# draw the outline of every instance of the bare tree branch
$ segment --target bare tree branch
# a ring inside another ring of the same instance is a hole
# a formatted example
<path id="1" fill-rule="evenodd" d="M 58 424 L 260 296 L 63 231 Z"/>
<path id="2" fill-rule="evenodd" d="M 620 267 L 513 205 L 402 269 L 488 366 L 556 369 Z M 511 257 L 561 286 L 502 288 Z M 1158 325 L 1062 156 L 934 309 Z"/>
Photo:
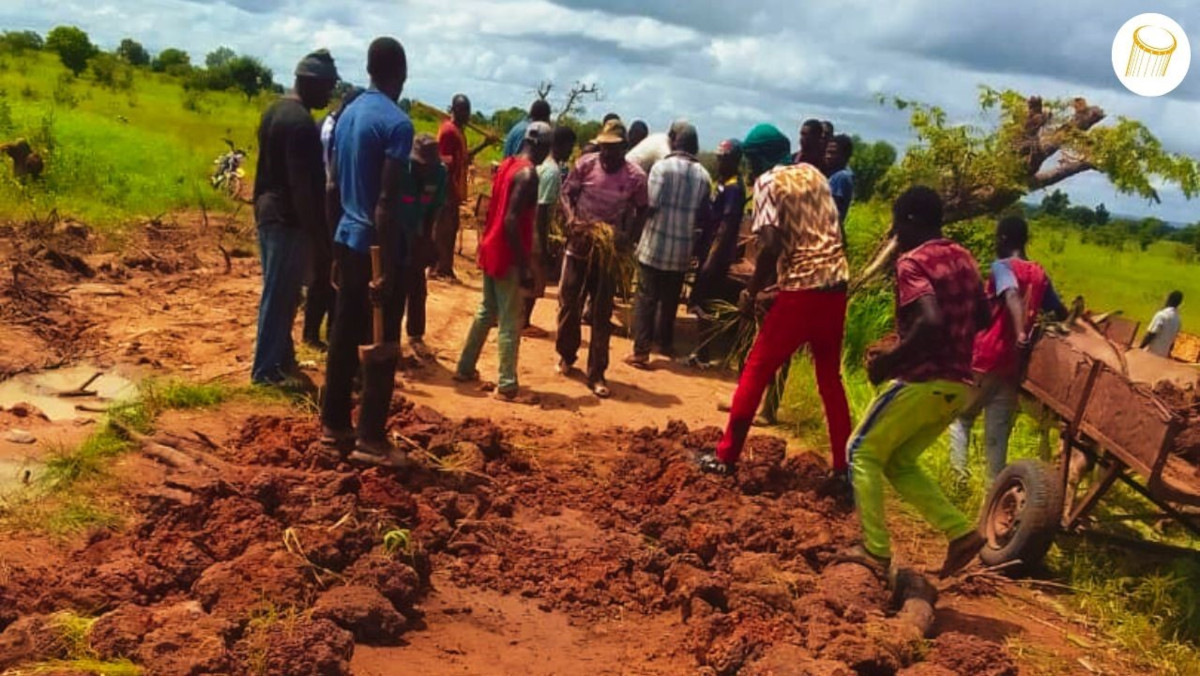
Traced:
<path id="1" fill-rule="evenodd" d="M 574 111 L 580 108 L 580 100 L 584 97 L 590 96 L 597 100 L 600 96 L 599 86 L 595 83 L 583 83 L 577 81 L 570 90 L 558 117 L 560 121 L 571 114 Z"/>
<path id="2" fill-rule="evenodd" d="M 538 86 L 536 91 L 537 95 L 540 100 L 547 100 L 549 95 L 554 87 L 553 83 L 549 81 L 542 81 Z"/>

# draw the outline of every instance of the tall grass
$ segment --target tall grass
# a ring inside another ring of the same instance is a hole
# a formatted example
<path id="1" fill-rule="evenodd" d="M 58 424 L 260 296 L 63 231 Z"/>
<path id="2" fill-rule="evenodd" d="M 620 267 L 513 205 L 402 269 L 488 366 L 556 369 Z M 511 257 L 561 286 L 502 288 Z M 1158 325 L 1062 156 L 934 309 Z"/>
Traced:
<path id="1" fill-rule="evenodd" d="M 129 91 L 107 87 L 95 82 L 90 74 L 72 78 L 54 56 L 47 53 L 29 52 L 21 55 L 0 54 L 0 139 L 27 138 L 44 158 L 47 167 L 42 179 L 22 185 L 11 178 L 9 167 L 0 168 L 0 220 L 20 220 L 52 211 L 101 227 L 113 227 L 134 219 L 197 206 L 202 199 L 211 208 L 229 204 L 215 195 L 207 181 L 214 158 L 226 149 L 222 139 L 229 138 L 242 147 L 254 148 L 257 119 L 270 100 L 267 96 L 250 102 L 239 94 L 219 92 L 185 93 L 178 79 L 137 68 Z"/>

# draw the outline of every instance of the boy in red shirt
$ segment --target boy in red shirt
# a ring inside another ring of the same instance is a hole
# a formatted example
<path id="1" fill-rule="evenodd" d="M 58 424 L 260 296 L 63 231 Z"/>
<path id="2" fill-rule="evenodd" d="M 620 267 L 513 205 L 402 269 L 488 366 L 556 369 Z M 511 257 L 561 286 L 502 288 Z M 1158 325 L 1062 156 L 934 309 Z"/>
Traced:
<path id="1" fill-rule="evenodd" d="M 942 202 L 931 188 L 914 187 L 899 197 L 893 206 L 893 228 L 902 253 L 897 262 L 896 291 L 896 325 L 901 340 L 896 347 L 869 360 L 868 375 L 873 384 L 891 381 L 872 403 L 848 447 L 854 493 L 863 532 L 863 544 L 848 553 L 846 558 L 867 565 L 881 574 L 890 568 L 891 552 L 884 514 L 883 480 L 885 476 L 898 493 L 951 541 L 940 575 L 948 576 L 968 565 L 985 542 L 976 528 L 946 497 L 919 465 L 919 458 L 971 399 L 971 361 L 974 334 L 990 319 L 976 262 L 965 248 L 942 236 Z"/>
<path id="2" fill-rule="evenodd" d="M 517 397 L 519 388 L 516 369 L 523 312 L 522 287 L 532 281 L 530 265 L 538 187 L 537 166 L 544 162 L 551 149 L 553 128 L 545 122 L 531 122 L 528 127 L 519 153 L 503 161 L 496 174 L 486 221 L 479 249 L 478 262 L 484 273 L 483 300 L 468 334 L 454 377 L 459 382 L 478 380 L 477 362 L 493 321 L 499 326 L 500 373 L 496 391 L 496 397 L 511 401 Z"/>
<path id="3" fill-rule="evenodd" d="M 972 364 L 978 388 L 975 404 L 951 425 L 951 465 L 963 477 L 968 476 L 967 459 L 971 428 L 981 407 L 984 413 L 985 451 L 989 481 L 994 480 L 1006 464 L 1009 439 L 1018 409 L 1022 364 L 1030 345 L 1030 336 L 1041 311 L 1051 313 L 1060 321 L 1066 318 L 1067 312 L 1043 268 L 1026 258 L 1025 250 L 1029 235 L 1027 223 L 1017 215 L 1001 219 L 996 228 L 996 261 L 992 263 L 987 289 L 991 315 L 990 325 L 976 336 Z"/>

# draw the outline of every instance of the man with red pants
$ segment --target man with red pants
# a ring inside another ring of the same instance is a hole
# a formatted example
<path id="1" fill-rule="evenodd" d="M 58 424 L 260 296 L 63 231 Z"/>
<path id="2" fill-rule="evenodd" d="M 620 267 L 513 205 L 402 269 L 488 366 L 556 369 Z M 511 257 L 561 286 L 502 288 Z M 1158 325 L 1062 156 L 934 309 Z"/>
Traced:
<path id="1" fill-rule="evenodd" d="M 821 169 L 806 163 L 787 165 L 791 144 L 783 133 L 771 125 L 759 125 L 750 132 L 742 146 L 755 187 L 753 229 L 759 240 L 760 251 L 753 276 L 739 303 L 744 313 L 754 313 L 756 296 L 764 287 L 773 269 L 778 269 L 779 296 L 767 314 L 744 367 L 734 396 L 727 428 L 714 453 L 704 453 L 698 460 L 703 471 L 725 474 L 733 471 L 764 393 L 776 373 L 801 347 L 810 349 L 826 416 L 835 475 L 844 479 L 848 468 L 845 453 L 851 425 L 849 410 L 841 378 L 841 356 L 847 298 L 848 266 L 834 200 Z"/>

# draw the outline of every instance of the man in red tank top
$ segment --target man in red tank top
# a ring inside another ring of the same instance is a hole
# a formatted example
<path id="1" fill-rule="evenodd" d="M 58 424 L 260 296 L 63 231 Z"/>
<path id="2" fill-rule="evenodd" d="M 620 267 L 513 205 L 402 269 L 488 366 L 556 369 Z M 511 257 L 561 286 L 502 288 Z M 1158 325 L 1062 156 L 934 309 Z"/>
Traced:
<path id="1" fill-rule="evenodd" d="M 964 479 L 968 474 L 967 459 L 971 428 L 980 410 L 984 412 L 985 452 L 989 481 L 994 480 L 1006 464 L 1009 439 L 1018 408 L 1023 357 L 1028 353 L 1030 336 L 1040 313 L 1049 312 L 1061 320 L 1068 314 L 1041 265 L 1025 259 L 1025 250 L 1028 239 L 1028 226 L 1022 218 L 1013 216 L 1001 219 L 996 228 L 997 260 L 993 263 L 986 291 L 990 303 L 991 321 L 975 338 L 972 365 L 978 387 L 977 400 L 951 426 L 951 464 Z"/>
<path id="2" fill-rule="evenodd" d="M 537 166 L 544 162 L 552 146 L 553 128 L 545 122 L 533 122 L 528 125 L 519 153 L 502 163 L 495 175 L 489 207 L 478 253 L 478 264 L 484 273 L 482 302 L 470 329 L 454 377 L 459 382 L 475 382 L 480 376 L 476 366 L 491 326 L 495 321 L 499 329 L 499 376 L 496 392 L 497 397 L 509 401 L 516 399 L 519 388 L 516 369 L 523 309 L 522 288 L 532 281 L 530 265 L 538 186 Z"/>

